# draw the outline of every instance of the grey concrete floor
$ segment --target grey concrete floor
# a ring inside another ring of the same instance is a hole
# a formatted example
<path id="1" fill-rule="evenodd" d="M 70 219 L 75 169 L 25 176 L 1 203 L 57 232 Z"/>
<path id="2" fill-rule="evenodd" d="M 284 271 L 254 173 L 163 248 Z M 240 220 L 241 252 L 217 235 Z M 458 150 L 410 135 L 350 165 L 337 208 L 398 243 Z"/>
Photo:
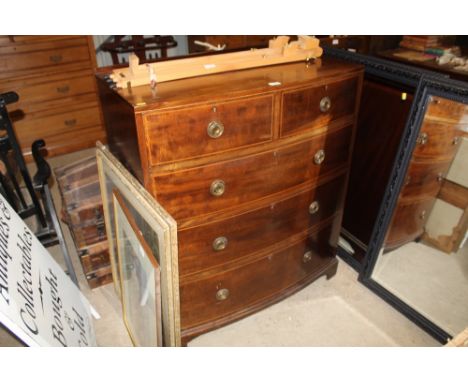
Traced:
<path id="1" fill-rule="evenodd" d="M 357 281 L 357 273 L 340 260 L 337 275 L 330 280 L 322 278 L 285 300 L 235 323 L 203 335 L 190 342 L 188 346 L 441 346 L 435 340 Z M 120 303 L 111 284 L 92 290 L 87 285 L 67 226 L 62 224 L 68 247 L 78 276 L 81 289 L 102 317 L 94 322 L 98 346 L 132 346 L 122 319 Z M 67 155 L 48 159 L 53 168 L 66 164 L 93 154 L 94 150 L 90 149 Z M 14 341 L 0 329 L 0 346 L 12 346 Z M 55 182 L 52 189 L 57 210 L 60 210 L 61 202 Z M 62 262 L 60 250 L 58 246 L 49 249 L 58 261 Z"/>

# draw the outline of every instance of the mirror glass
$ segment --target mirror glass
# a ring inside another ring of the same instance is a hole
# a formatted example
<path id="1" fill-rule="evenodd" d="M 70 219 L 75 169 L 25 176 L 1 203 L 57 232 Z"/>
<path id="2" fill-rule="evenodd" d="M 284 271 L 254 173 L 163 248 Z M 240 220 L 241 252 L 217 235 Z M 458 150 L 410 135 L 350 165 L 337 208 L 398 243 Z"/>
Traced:
<path id="1" fill-rule="evenodd" d="M 371 277 L 375 281 L 450 335 L 456 335 L 468 326 L 468 242 L 467 238 L 468 216 L 468 105 L 438 96 L 428 96 L 420 130 L 404 178 L 386 235 Z"/>

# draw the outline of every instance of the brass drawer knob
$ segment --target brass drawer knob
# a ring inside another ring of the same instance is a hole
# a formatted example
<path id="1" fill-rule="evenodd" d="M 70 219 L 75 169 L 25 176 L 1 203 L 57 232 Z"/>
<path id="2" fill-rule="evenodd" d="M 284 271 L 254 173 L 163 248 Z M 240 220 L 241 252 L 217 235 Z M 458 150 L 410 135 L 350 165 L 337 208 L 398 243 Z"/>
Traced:
<path id="1" fill-rule="evenodd" d="M 228 289 L 224 288 L 219 290 L 218 290 L 216 294 L 216 298 L 218 301 L 222 301 L 227 299 L 228 298 L 230 293 Z"/>
<path id="2" fill-rule="evenodd" d="M 320 102 L 320 111 L 324 113 L 329 111 L 331 107 L 331 99 L 327 96 L 325 97 L 323 97 Z"/>
<path id="3" fill-rule="evenodd" d="M 315 201 L 311 203 L 309 207 L 309 212 L 311 215 L 316 213 L 317 211 L 318 213 L 319 207 L 319 202 L 317 201 Z"/>
<path id="4" fill-rule="evenodd" d="M 225 237 L 217 237 L 213 242 L 212 246 L 215 251 L 220 251 L 224 250 L 227 246 L 228 242 L 228 239 Z"/>
<path id="5" fill-rule="evenodd" d="M 312 259 L 312 252 L 310 251 L 308 251 L 304 253 L 303 258 L 303 263 L 307 263 L 311 261 Z"/>
<path id="6" fill-rule="evenodd" d="M 425 145 L 426 144 L 428 140 L 428 136 L 426 132 L 425 134 L 424 132 L 420 134 L 417 139 L 417 143 L 421 145 Z"/>
<path id="7" fill-rule="evenodd" d="M 223 134 L 224 130 L 224 128 L 223 124 L 217 121 L 212 121 L 208 124 L 207 131 L 208 135 L 212 138 L 218 138 Z"/>
<path id="8" fill-rule="evenodd" d="M 458 136 L 456 137 L 454 137 L 453 142 L 452 141 L 453 145 L 457 145 L 459 143 L 460 139 L 460 137 Z"/>
<path id="9" fill-rule="evenodd" d="M 325 157 L 325 153 L 323 149 L 319 149 L 314 156 L 314 163 L 316 164 L 320 164 L 324 161 Z"/>
<path id="10" fill-rule="evenodd" d="M 426 215 L 426 211 L 424 209 L 420 214 L 420 219 L 423 219 L 421 220 L 425 219 Z"/>
<path id="11" fill-rule="evenodd" d="M 210 191 L 211 195 L 219 197 L 217 196 L 219 196 L 223 195 L 225 191 L 225 182 L 222 180 L 217 180 L 213 181 L 210 187 Z"/>

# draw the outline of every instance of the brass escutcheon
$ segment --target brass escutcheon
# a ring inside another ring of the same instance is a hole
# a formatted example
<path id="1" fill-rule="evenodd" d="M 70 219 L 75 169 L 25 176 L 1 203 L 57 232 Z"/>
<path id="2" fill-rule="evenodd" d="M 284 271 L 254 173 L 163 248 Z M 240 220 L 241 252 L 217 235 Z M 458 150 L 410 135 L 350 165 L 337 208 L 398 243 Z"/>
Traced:
<path id="1" fill-rule="evenodd" d="M 425 219 L 426 213 L 426 212 L 424 209 L 420 214 L 420 218 L 423 219 Z"/>
<path id="2" fill-rule="evenodd" d="M 428 140 L 428 136 L 426 132 L 425 134 L 424 132 L 420 134 L 417 139 L 417 143 L 423 145 L 425 145 L 426 144 Z"/>
<path id="3" fill-rule="evenodd" d="M 312 252 L 310 251 L 306 251 L 308 252 L 304 253 L 303 258 L 303 263 L 307 263 L 307 262 L 311 261 L 312 257 Z"/>
<path id="4" fill-rule="evenodd" d="M 63 58 L 62 55 L 53 55 L 49 56 L 49 61 L 54 63 L 58 63 L 62 61 Z"/>
<path id="5" fill-rule="evenodd" d="M 212 121 L 208 124 L 207 131 L 208 135 L 212 138 L 218 138 L 222 135 L 224 131 L 224 127 L 222 123 L 217 121 Z"/>
<path id="6" fill-rule="evenodd" d="M 437 180 L 438 182 L 442 182 L 442 181 L 444 178 L 442 173 L 439 173 L 437 176 Z"/>
<path id="7" fill-rule="evenodd" d="M 213 242 L 212 246 L 215 251 L 219 251 L 224 250 L 227 246 L 228 240 L 227 238 L 222 236 L 223 237 L 217 237 Z"/>
<path id="8" fill-rule="evenodd" d="M 63 85 L 65 86 L 57 87 L 56 89 L 58 93 L 62 93 L 63 94 L 69 92 L 70 88 L 68 85 Z"/>
<path id="9" fill-rule="evenodd" d="M 458 137 L 454 137 L 452 144 L 453 142 L 453 145 L 457 145 L 459 143 L 460 137 L 456 136 Z"/>
<path id="10" fill-rule="evenodd" d="M 225 182 L 222 180 L 214 180 L 211 185 L 210 187 L 210 191 L 211 195 L 216 196 L 220 196 L 224 194 L 225 190 Z"/>
<path id="11" fill-rule="evenodd" d="M 319 208 L 319 202 L 317 201 L 315 201 L 311 203 L 309 207 L 309 213 L 312 214 L 316 214 L 314 213 L 318 212 Z"/>
<path id="12" fill-rule="evenodd" d="M 316 164 L 320 164 L 324 161 L 325 155 L 325 153 L 323 149 L 319 149 L 314 156 L 314 163 Z"/>
<path id="13" fill-rule="evenodd" d="M 77 120 L 75 119 L 67 119 L 69 120 L 65 120 L 64 123 L 67 126 L 72 127 L 70 126 L 75 126 L 77 122 Z"/>
<path id="14" fill-rule="evenodd" d="M 230 293 L 228 289 L 224 288 L 219 290 L 218 290 L 216 294 L 216 298 L 218 301 L 222 301 L 227 299 L 228 298 Z"/>
<path id="15" fill-rule="evenodd" d="M 323 97 L 320 102 L 320 108 L 321 112 L 325 112 L 324 113 L 329 111 L 331 107 L 331 99 L 327 96 L 325 97 Z"/>

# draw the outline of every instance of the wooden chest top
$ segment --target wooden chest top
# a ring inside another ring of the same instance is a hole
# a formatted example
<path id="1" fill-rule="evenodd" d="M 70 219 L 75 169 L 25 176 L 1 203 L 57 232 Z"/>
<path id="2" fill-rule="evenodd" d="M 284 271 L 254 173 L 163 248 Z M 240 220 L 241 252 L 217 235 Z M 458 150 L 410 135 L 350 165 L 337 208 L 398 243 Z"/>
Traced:
<path id="1" fill-rule="evenodd" d="M 304 85 L 309 82 L 320 82 L 362 70 L 361 66 L 330 59 L 317 59 L 314 63 L 307 65 L 303 62 L 257 68 L 167 82 L 157 84 L 155 89 L 151 89 L 150 85 L 116 90 L 119 95 L 138 112 L 142 111 L 168 108 L 206 102 L 218 96 L 227 96 L 231 98 L 258 93 L 263 94 L 281 89 Z"/>

